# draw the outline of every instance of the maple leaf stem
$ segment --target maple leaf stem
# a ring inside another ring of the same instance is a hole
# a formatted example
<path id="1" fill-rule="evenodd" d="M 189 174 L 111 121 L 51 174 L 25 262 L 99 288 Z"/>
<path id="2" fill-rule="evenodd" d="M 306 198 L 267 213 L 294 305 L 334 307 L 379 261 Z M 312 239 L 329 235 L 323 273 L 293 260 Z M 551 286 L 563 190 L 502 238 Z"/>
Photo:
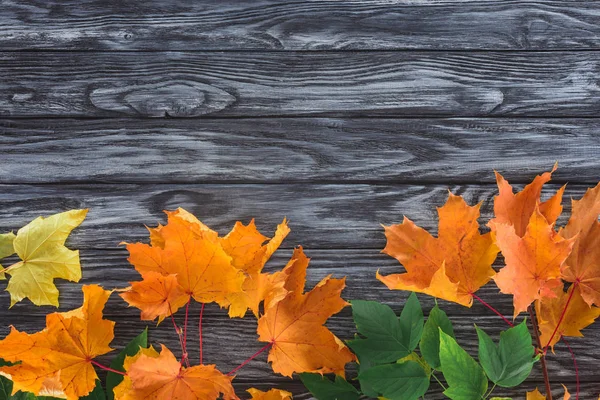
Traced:
<path id="1" fill-rule="evenodd" d="M 262 348 L 238 366 L 228 373 L 225 375 L 231 375 L 240 369 L 251 361 L 259 355 L 270 348 L 274 343 L 270 342 Z"/>
<path id="2" fill-rule="evenodd" d="M 476 294 L 472 293 L 470 294 L 482 304 L 489 309 L 502 318 L 509 326 L 514 327 L 514 324 L 512 323 L 493 307 L 478 296 Z"/>
<path id="3" fill-rule="evenodd" d="M 170 303 L 167 302 L 168 308 L 169 306 L 169 311 L 174 328 L 178 337 L 182 352 L 182 356 L 181 363 L 187 362 L 186 366 L 187 364 L 189 367 L 189 361 L 187 361 L 187 356 L 185 348 L 182 337 L 182 331 L 178 326 L 174 318 Z"/>
<path id="4" fill-rule="evenodd" d="M 188 322 L 189 312 L 189 308 L 191 301 L 191 295 L 186 305 L 185 314 L 183 336 L 183 346 L 186 353 L 187 355 L 187 332 Z"/>
<path id="5" fill-rule="evenodd" d="M 546 362 L 545 356 L 545 352 L 542 351 L 542 347 L 537 324 L 536 319 L 533 308 L 530 304 L 528 310 L 533 330 L 537 345 L 537 348 L 540 355 L 540 361 L 542 368 L 543 375 L 546 389 L 546 400 L 552 400 L 552 396 L 550 382 Z"/>
<path id="6" fill-rule="evenodd" d="M 93 360 L 90 360 L 91 363 L 96 366 L 104 370 L 118 374 L 124 376 L 128 375 L 127 374 L 121 371 L 116 370 L 109 367 L 105 366 L 102 364 Z"/>
<path id="7" fill-rule="evenodd" d="M 571 301 L 576 287 L 579 281 L 575 281 L 573 285 L 573 287 L 569 296 L 566 302 L 564 309 L 563 309 L 559 319 L 553 332 L 548 342 L 544 347 L 543 350 L 544 354 L 546 353 L 549 346 L 556 334 L 566 314 L 566 312 Z"/>
<path id="8" fill-rule="evenodd" d="M 564 342 L 568 349 L 571 355 L 573 362 L 575 371 L 576 383 L 576 400 L 579 400 L 580 385 L 579 376 L 579 371 L 578 366 L 575 355 L 571 347 L 564 337 L 562 337 L 562 341 Z"/>
<path id="9" fill-rule="evenodd" d="M 434 373 L 433 373 L 430 375 L 434 378 L 444 391 L 447 389 L 444 384 L 440 381 Z"/>
<path id="10" fill-rule="evenodd" d="M 202 324 L 203 316 L 205 305 L 205 303 L 202 303 L 200 312 L 199 323 L 199 345 L 200 363 L 202 366 L 203 362 L 203 345 Z"/>

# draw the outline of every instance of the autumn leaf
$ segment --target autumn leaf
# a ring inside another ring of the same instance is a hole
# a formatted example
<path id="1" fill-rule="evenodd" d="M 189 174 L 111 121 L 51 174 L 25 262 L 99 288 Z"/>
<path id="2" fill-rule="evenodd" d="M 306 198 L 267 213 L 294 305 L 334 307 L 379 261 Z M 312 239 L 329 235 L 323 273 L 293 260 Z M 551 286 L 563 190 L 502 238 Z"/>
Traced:
<path id="1" fill-rule="evenodd" d="M 514 316 L 526 310 L 533 301 L 545 297 L 555 297 L 554 288 L 562 287 L 561 274 L 561 266 L 568 256 L 573 246 L 573 240 L 565 240 L 554 231 L 553 224 L 549 223 L 537 208 L 531 216 L 524 237 L 519 236 L 512 225 L 496 223 L 496 242 L 505 258 L 505 265 L 494 278 L 502 293 L 513 294 Z"/>
<path id="2" fill-rule="evenodd" d="M 292 393 L 284 390 L 276 389 L 271 389 L 266 392 L 253 388 L 251 388 L 246 391 L 252 396 L 250 400 L 292 400 Z"/>
<path id="3" fill-rule="evenodd" d="M 285 287 L 289 293 L 280 301 L 271 301 L 258 322 L 259 341 L 272 343 L 268 359 L 271 363 L 274 372 L 291 377 L 294 372 L 303 372 L 334 373 L 343 377 L 345 364 L 356 359 L 345 345 L 323 325 L 328 318 L 348 305 L 340 296 L 345 284 L 345 279 L 334 279 L 328 276 L 323 279 L 309 293 L 304 293 L 307 269 L 309 261 L 301 247 L 295 250 L 291 262 L 282 270 L 287 276 Z"/>
<path id="4" fill-rule="evenodd" d="M 526 395 L 526 400 L 546 400 L 547 397 L 540 392 L 539 391 L 537 387 L 534 391 L 527 392 Z M 564 393 L 563 400 L 569 400 L 571 396 L 567 389 L 565 385 L 562 385 L 564 389 Z"/>
<path id="5" fill-rule="evenodd" d="M 120 295 L 128 304 L 136 307 L 141 310 L 141 320 L 153 320 L 158 317 L 160 322 L 167 316 L 171 315 L 171 310 L 176 310 L 183 306 L 188 302 L 189 298 L 179 285 L 176 275 L 163 275 L 156 272 L 151 271 L 144 273 L 142 282 L 132 282 L 132 286 L 126 291 Z"/>
<path id="6" fill-rule="evenodd" d="M 570 282 L 576 282 L 580 289 L 581 295 L 588 305 L 600 305 L 600 224 L 597 219 L 600 213 L 600 183 L 595 188 L 587 190 L 583 197 L 579 200 L 573 200 L 571 216 L 565 228 L 559 231 L 560 235 L 566 238 L 575 238 L 575 243 L 572 251 L 563 268 L 563 279 Z"/>
<path id="7" fill-rule="evenodd" d="M 8 336 L 0 342 L 0 358 L 12 362 L 20 362 L 20 364 L 1 367 L 0 371 L 10 375 L 14 383 L 13 394 L 20 390 L 38 395 L 44 386 L 48 387 L 48 381 L 58 379 L 68 399 L 76 399 L 89 393 L 94 389 L 97 376 L 92 364 L 93 359 L 112 350 L 109 345 L 113 338 L 114 322 L 103 319 L 102 311 L 110 293 L 95 285 L 83 286 L 84 302 L 81 308 L 64 313 L 54 313 L 46 316 L 46 328 L 42 331 L 32 334 L 21 332 L 12 327 Z"/>
<path id="8" fill-rule="evenodd" d="M 438 209 L 439 220 L 438 239 L 434 237 L 405 217 L 403 223 L 384 227 L 387 240 L 387 244 L 383 252 L 397 259 L 406 269 L 406 273 L 383 276 L 377 273 L 377 278 L 391 289 L 421 292 L 470 307 L 473 300 L 472 294 L 488 282 L 495 273 L 491 266 L 497 255 L 498 251 L 489 233 L 481 235 L 478 222 L 480 205 L 472 206 L 467 205 L 463 198 L 450 193 L 445 205 Z"/>
<path id="9" fill-rule="evenodd" d="M 499 195 L 494 197 L 494 213 L 495 217 L 487 224 L 495 231 L 495 224 L 504 224 L 513 225 L 517 235 L 521 237 L 525 234 L 527 226 L 532 215 L 537 206 L 541 213 L 551 225 L 555 223 L 562 210 L 561 204 L 565 186 L 561 187 L 550 199 L 544 202 L 540 203 L 541 192 L 544 184 L 551 180 L 552 173 L 556 171 L 557 165 L 555 164 L 552 170 L 539 175 L 521 191 L 515 194 L 511 185 L 497 172 L 495 172 L 499 191 Z"/>
<path id="10" fill-rule="evenodd" d="M 168 223 L 155 231 L 151 231 L 152 241 L 151 245 L 139 243 L 126 245 L 130 255 L 129 260 L 144 279 L 138 288 L 148 288 L 157 283 L 156 276 L 148 273 L 153 272 L 164 276 L 175 275 L 179 288 L 162 286 L 148 303 L 139 300 L 139 294 L 134 287 L 129 294 L 123 293 L 122 297 L 132 305 L 141 309 L 146 318 L 153 316 L 163 318 L 173 313 L 191 297 L 201 303 L 215 302 L 223 307 L 229 306 L 231 294 L 240 292 L 244 277 L 243 273 L 232 265 L 232 258 L 227 255 L 211 231 L 193 221 L 191 214 L 180 210 L 168 213 Z M 187 298 L 184 302 L 178 292 L 184 293 Z M 170 282 L 167 278 L 160 285 L 165 285 Z"/>
<path id="11" fill-rule="evenodd" d="M 15 253 L 14 249 L 13 242 L 16 236 L 11 232 L 4 234 L 0 234 L 0 260 L 11 255 Z M 0 264 L 0 280 L 4 280 L 5 276 L 3 271 L 4 267 Z"/>
<path id="12" fill-rule="evenodd" d="M 230 296 L 231 302 L 229 313 L 229 317 L 243 317 L 249 308 L 258 318 L 259 305 L 269 293 L 276 292 L 285 295 L 283 288 L 284 282 L 279 274 L 270 274 L 262 273 L 263 267 L 280 245 L 290 231 L 285 219 L 278 227 L 272 239 L 267 238 L 258 231 L 253 220 L 246 226 L 239 222 L 236 223 L 232 231 L 220 241 L 224 250 L 232 259 L 233 266 L 244 272 L 245 278 L 241 291 Z"/>
<path id="13" fill-rule="evenodd" d="M 11 306 L 25 298 L 29 298 L 35 305 L 53 305 L 58 307 L 58 290 L 54 284 L 54 279 L 58 278 L 78 282 L 81 277 L 81 270 L 78 250 L 72 251 L 63 245 L 73 229 L 82 223 L 87 213 L 87 209 L 82 210 L 73 210 L 53 215 L 47 218 L 38 217 L 23 228 L 19 229 L 13 241 L 14 252 L 20 257 L 20 261 L 0 271 L 0 278 L 7 274 L 11 276 L 6 290 L 11 294 Z M 5 236 L 4 241 L 11 239 Z"/>
<path id="14" fill-rule="evenodd" d="M 200 365 L 187 368 L 183 367 L 168 348 L 163 345 L 160 354 L 156 353 L 152 348 L 142 349 L 135 357 L 127 357 L 124 364 L 127 375 L 124 379 L 114 390 L 116 400 L 132 400 L 145 399 L 150 400 L 175 399 L 198 400 L 216 400 L 221 394 L 224 400 L 238 400 L 231 383 L 233 377 L 229 377 L 218 371 L 214 365 Z"/>
<path id="15" fill-rule="evenodd" d="M 536 301 L 536 311 L 541 342 L 546 348 L 546 345 L 553 346 L 560 340 L 561 336 L 567 336 L 580 337 L 584 335 L 580 331 L 590 325 L 600 316 L 600 308 L 588 305 L 582 297 L 580 287 L 572 285 L 566 293 L 560 288 L 556 289 L 557 296 L 554 298 L 546 298 L 541 301 Z M 564 311 L 564 316 L 557 330 L 556 327 Z M 556 335 L 552 336 L 556 329 Z M 568 301 L 568 306 L 565 310 L 565 308 Z"/>

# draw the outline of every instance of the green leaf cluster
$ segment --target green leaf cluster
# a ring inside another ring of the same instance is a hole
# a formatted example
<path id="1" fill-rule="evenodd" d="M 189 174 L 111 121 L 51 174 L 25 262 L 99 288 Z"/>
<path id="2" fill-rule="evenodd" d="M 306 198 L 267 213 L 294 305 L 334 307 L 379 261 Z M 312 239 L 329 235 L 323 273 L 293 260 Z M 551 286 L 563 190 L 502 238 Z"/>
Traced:
<path id="1" fill-rule="evenodd" d="M 501 333 L 497 344 L 482 330 L 476 326 L 479 342 L 478 361 L 466 352 L 457 342 L 452 324 L 445 312 L 436 304 L 430 311 L 426 322 L 419 300 L 413 292 L 407 300 L 399 316 L 388 306 L 377 302 L 357 300 L 351 302 L 354 321 L 357 329 L 355 338 L 346 342 L 358 357 L 358 378 L 355 386 L 337 375 L 333 380 L 318 374 L 302 374 L 301 379 L 309 391 L 319 400 L 357 400 L 361 395 L 392 400 L 415 400 L 424 396 L 433 381 L 442 386 L 447 397 L 454 400 L 479 400 L 489 398 L 495 386 L 510 387 L 518 386 L 528 377 L 537 358 L 534 354 L 534 349 L 526 321 Z M 489 390 L 489 381 L 493 384 Z"/>
<path id="2" fill-rule="evenodd" d="M 114 400 L 113 389 L 123 380 L 123 376 L 110 372 L 107 374 L 106 387 L 106 393 L 103 388 L 100 380 L 96 380 L 96 385 L 93 391 L 86 396 L 81 398 L 81 400 Z M 147 328 L 142 333 L 132 340 L 113 360 L 109 366 L 114 369 L 125 372 L 123 366 L 126 356 L 132 356 L 136 354 L 140 348 L 145 348 L 148 346 L 147 333 Z M 24 392 L 19 391 L 12 396 L 13 386 L 13 382 L 0 374 L 0 400 L 61 400 L 57 398 L 46 396 L 36 396 L 32 393 Z M 0 366 L 11 365 L 0 358 Z"/>

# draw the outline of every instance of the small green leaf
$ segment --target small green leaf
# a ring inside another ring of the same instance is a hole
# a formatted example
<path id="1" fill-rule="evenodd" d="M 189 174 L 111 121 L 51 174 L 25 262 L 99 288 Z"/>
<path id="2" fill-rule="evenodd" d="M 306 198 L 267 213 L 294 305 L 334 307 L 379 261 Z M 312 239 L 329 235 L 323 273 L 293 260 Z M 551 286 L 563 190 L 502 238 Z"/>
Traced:
<path id="1" fill-rule="evenodd" d="M 124 372 L 123 364 L 125 360 L 126 356 L 133 356 L 138 353 L 140 348 L 144 348 L 148 347 L 147 338 L 148 331 L 146 327 L 143 332 L 135 338 L 114 358 L 110 365 L 110 368 Z M 123 376 L 112 372 L 108 372 L 106 380 L 106 393 L 108 400 L 113 400 L 114 396 L 113 389 L 122 382 Z"/>
<path id="2" fill-rule="evenodd" d="M 366 338 L 358 338 L 347 342 L 348 344 L 357 355 L 361 364 L 372 364 L 374 365 L 393 362 L 410 354 L 412 350 L 410 347 L 411 337 L 403 337 L 403 329 L 397 317 L 393 311 L 389 306 L 373 301 L 368 301 L 356 300 L 352 302 L 353 316 L 358 332 Z"/>
<path id="3" fill-rule="evenodd" d="M 390 400 L 412 400 L 424 395 L 429 387 L 429 378 L 421 366 L 417 363 L 413 361 L 407 361 L 399 364 L 394 364 L 375 366 L 360 374 L 358 378 L 361 382 L 365 381 L 371 387 L 380 395 Z"/>
<path id="4" fill-rule="evenodd" d="M 440 329 L 439 333 L 440 337 L 440 360 L 443 374 L 445 379 L 449 386 L 444 392 L 445 395 L 454 400 L 480 400 L 485 394 L 488 387 L 488 380 L 481 366 L 468 354 L 464 351 L 452 337 L 444 332 Z"/>
<path id="5" fill-rule="evenodd" d="M 401 327 L 403 340 L 408 343 L 408 347 L 411 352 L 416 348 L 422 336 L 424 323 L 424 318 L 422 308 L 416 294 L 413 291 L 406 302 L 400 316 L 400 325 Z"/>
<path id="6" fill-rule="evenodd" d="M 419 347 L 423 357 L 433 369 L 440 370 L 441 367 L 439 355 L 440 345 L 440 338 L 439 331 L 440 329 L 445 333 L 454 338 L 454 333 L 452 324 L 444 311 L 439 308 L 437 303 L 430 312 L 426 322 L 425 323 Z"/>
<path id="7" fill-rule="evenodd" d="M 535 350 L 533 346 L 531 337 L 525 321 L 501 333 L 498 347 L 485 332 L 476 326 L 479 342 L 479 360 L 487 375 L 491 381 L 502 387 L 514 387 L 519 385 L 530 375 L 533 365 L 538 360 L 534 356 Z"/>
<path id="8" fill-rule="evenodd" d="M 336 376 L 334 381 L 332 381 L 326 377 L 319 374 L 305 373 L 300 374 L 300 378 L 303 383 L 316 399 L 321 400 L 358 400 L 360 397 L 360 392 L 344 379 L 339 376 Z"/>

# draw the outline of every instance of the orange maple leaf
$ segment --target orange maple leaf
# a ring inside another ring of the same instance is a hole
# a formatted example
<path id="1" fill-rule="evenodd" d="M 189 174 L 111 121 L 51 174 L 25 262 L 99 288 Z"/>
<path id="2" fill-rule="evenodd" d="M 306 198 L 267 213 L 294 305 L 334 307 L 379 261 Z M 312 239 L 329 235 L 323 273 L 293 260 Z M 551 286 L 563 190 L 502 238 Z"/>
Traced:
<path id="1" fill-rule="evenodd" d="M 573 240 L 566 240 L 555 232 L 553 224 L 548 223 L 546 219 L 536 207 L 530 218 L 525 234 L 521 237 L 515 230 L 515 226 L 502 223 L 495 223 L 495 229 L 496 242 L 504 256 L 506 265 L 495 275 L 494 279 L 501 292 L 507 294 L 513 294 L 514 316 L 525 310 L 535 300 L 544 297 L 555 297 L 554 288 L 562 287 L 561 274 L 561 267 L 571 251 L 573 244 Z"/>
<path id="2" fill-rule="evenodd" d="M 30 392 L 39 395 L 46 382 L 54 380 L 58 377 L 63 390 L 69 400 L 85 396 L 94 389 L 97 376 L 92 364 L 93 358 L 112 351 L 109 345 L 113 338 L 114 322 L 103 319 L 102 311 L 111 291 L 106 291 L 97 285 L 83 286 L 84 302 L 81 308 L 65 313 L 54 313 L 46 316 L 46 328 L 42 331 L 32 334 L 21 332 L 12 327 L 8 336 L 0 342 L 0 358 L 10 362 L 21 362 L 17 365 L 1 367 L 0 371 L 9 374 L 14 383 L 13 394 L 20 390 Z"/>
<path id="3" fill-rule="evenodd" d="M 185 305 L 189 299 L 189 295 L 186 294 L 179 285 L 176 275 L 164 275 L 150 270 L 142 275 L 143 279 L 141 282 L 132 282 L 132 286 L 126 291 L 120 295 L 128 304 L 136 307 L 141 310 L 141 320 L 153 320 L 158 317 L 160 322 L 174 310 L 176 310 Z"/>
<path id="4" fill-rule="evenodd" d="M 292 393 L 284 390 L 276 389 L 271 389 L 267 392 L 261 391 L 255 388 L 251 388 L 246 391 L 252 396 L 250 400 L 292 400 Z"/>
<path id="5" fill-rule="evenodd" d="M 231 232 L 219 240 L 225 252 L 232 258 L 234 267 L 244 272 L 245 278 L 241 291 L 230 296 L 231 304 L 229 310 L 229 317 L 243 317 L 249 308 L 258 318 L 259 305 L 270 292 L 283 290 L 283 280 L 278 278 L 278 274 L 270 274 L 262 273 L 263 267 L 280 245 L 290 231 L 285 219 L 277 228 L 272 239 L 267 238 L 258 231 L 253 220 L 246 226 L 237 221 Z"/>
<path id="6" fill-rule="evenodd" d="M 289 377 L 295 372 L 335 373 L 344 377 L 345 364 L 352 361 L 356 358 L 343 343 L 324 326 L 327 319 L 349 305 L 340 296 L 345 284 L 345 278 L 335 280 L 328 275 L 308 293 L 304 293 L 306 273 L 309 261 L 300 247 L 295 250 L 290 263 L 284 268 L 283 273 L 287 275 L 285 288 L 289 293 L 280 301 L 267 301 L 264 315 L 259 319 L 257 331 L 259 335 L 259 341 L 272 343 L 268 359 L 272 364 L 273 371 Z"/>
<path id="7" fill-rule="evenodd" d="M 439 222 L 438 239 L 405 217 L 403 223 L 384 227 L 387 240 L 387 244 L 383 252 L 397 259 L 406 269 L 407 273 L 382 276 L 377 271 L 377 278 L 391 289 L 421 292 L 470 307 L 473 300 L 472 294 L 488 282 L 495 273 L 491 266 L 496 258 L 498 251 L 489 233 L 481 235 L 478 222 L 480 205 L 469 206 L 462 197 L 450 194 L 444 207 L 438 208 Z"/>
<path id="8" fill-rule="evenodd" d="M 581 291 L 581 295 L 588 305 L 600 305 L 600 225 L 598 218 L 600 211 L 600 183 L 595 188 L 587 190 L 583 197 L 579 200 L 573 200 L 571 216 L 565 228 L 559 231 L 560 235 L 566 238 L 575 238 L 575 243 L 572 251 L 563 268 L 563 279 L 577 284 Z"/>
<path id="9" fill-rule="evenodd" d="M 590 325 L 600 316 L 600 308 L 588 305 L 581 296 L 580 287 L 572 285 L 566 293 L 560 288 L 555 291 L 557 295 L 555 298 L 544 298 L 543 301 L 536 301 L 536 311 L 541 342 L 545 346 L 553 346 L 560 340 L 561 336 L 583 337 L 581 330 Z M 557 330 L 557 325 L 561 319 L 563 315 L 560 325 Z M 565 308 L 568 301 L 568 306 L 565 310 Z"/>
<path id="10" fill-rule="evenodd" d="M 169 291 L 165 285 L 154 295 L 150 303 L 140 302 L 135 294 L 122 293 L 122 297 L 131 304 L 139 308 L 146 317 L 155 316 L 163 318 L 177 311 L 191 297 L 201 303 L 215 302 L 224 307 L 230 305 L 230 294 L 240 292 L 244 278 L 243 273 L 232 265 L 232 259 L 217 242 L 214 234 L 192 216 L 184 210 L 178 210 L 174 212 L 168 212 L 168 224 L 151 230 L 152 241 L 151 245 L 139 243 L 126 245 L 130 254 L 129 261 L 142 276 L 143 280 L 150 279 L 147 283 L 141 283 L 140 288 L 148 288 L 156 283 L 156 277 L 147 273 L 154 272 L 164 276 L 175 275 L 179 286 L 178 290 L 187 296 L 186 301 L 182 300 L 175 289 Z M 176 302 L 171 295 L 176 297 Z"/>
<path id="11" fill-rule="evenodd" d="M 515 230 L 516 234 L 522 237 L 524 235 L 531 216 L 537 206 L 549 223 L 555 223 L 562 210 L 562 198 L 566 185 L 562 187 L 548 200 L 540 204 L 540 198 L 543 185 L 551 180 L 551 175 L 558 168 L 556 163 L 552 170 L 539 175 L 521 191 L 514 195 L 512 186 L 505 180 L 501 174 L 495 171 L 497 183 L 499 190 L 499 195 L 494 197 L 494 211 L 495 217 L 487 224 L 495 231 L 495 224 L 498 223 L 513 225 Z"/>
<path id="12" fill-rule="evenodd" d="M 143 349 L 135 356 L 126 358 L 124 365 L 127 374 L 124 379 L 114 390 L 116 400 L 137 400 L 141 399 L 154 400 L 170 399 L 201 400 L 216 400 L 221 395 L 224 400 L 238 400 L 231 383 L 233 378 L 225 375 L 218 371 L 214 365 L 199 365 L 188 368 L 183 367 L 168 348 L 163 345 L 160 354 L 152 349 Z"/>
<path id="13" fill-rule="evenodd" d="M 534 390 L 526 393 L 526 400 L 545 400 L 548 398 L 544 395 L 537 388 Z M 563 400 L 569 400 L 571 396 L 567 389 L 565 385 L 562 385 L 565 393 L 563 397 Z"/>

